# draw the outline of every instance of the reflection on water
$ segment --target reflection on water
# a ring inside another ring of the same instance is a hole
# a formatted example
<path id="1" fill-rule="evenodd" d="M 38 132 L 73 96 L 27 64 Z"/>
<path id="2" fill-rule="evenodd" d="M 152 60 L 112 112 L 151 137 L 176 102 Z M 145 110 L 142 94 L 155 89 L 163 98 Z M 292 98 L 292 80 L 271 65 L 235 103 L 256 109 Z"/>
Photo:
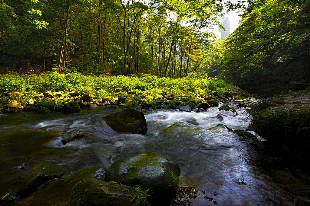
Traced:
<path id="1" fill-rule="evenodd" d="M 12 183 L 10 179 L 15 179 L 10 172 L 17 166 L 29 161 L 35 162 L 46 161 L 52 161 L 62 165 L 65 165 L 73 170 L 89 165 L 98 165 L 106 169 L 116 160 L 121 157 L 130 156 L 146 151 L 158 153 L 171 161 L 179 164 L 181 168 L 181 175 L 183 179 L 192 179 L 199 192 L 198 197 L 192 200 L 192 205 L 294 205 L 294 196 L 288 191 L 282 190 L 262 169 L 258 168 L 251 163 L 252 156 L 248 154 L 250 150 L 246 141 L 242 141 L 234 131 L 247 130 L 252 118 L 246 110 L 235 106 L 236 111 L 220 111 L 217 107 L 211 108 L 204 112 L 158 111 L 149 113 L 145 116 L 148 124 L 148 135 L 118 134 L 105 124 L 102 117 L 107 114 L 104 110 L 88 113 L 52 116 L 28 114 L 17 114 L 1 117 L 0 133 L 0 141 L 1 147 L 0 152 L 1 158 L 0 165 L 2 169 L 0 173 L 0 196 L 3 196 Z M 63 145 L 62 141 L 71 131 L 78 131 L 84 134 L 84 138 L 74 139 Z M 264 140 L 253 132 L 249 131 L 260 141 Z M 9 179 L 4 180 L 5 176 Z"/>

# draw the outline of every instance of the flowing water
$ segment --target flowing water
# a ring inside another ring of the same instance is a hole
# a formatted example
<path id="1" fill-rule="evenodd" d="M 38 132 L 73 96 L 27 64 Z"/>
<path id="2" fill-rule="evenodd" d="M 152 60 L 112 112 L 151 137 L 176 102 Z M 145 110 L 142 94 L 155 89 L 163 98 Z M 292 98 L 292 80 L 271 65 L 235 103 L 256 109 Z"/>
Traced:
<path id="1" fill-rule="evenodd" d="M 114 109 L 100 109 L 67 115 L 54 113 L 41 115 L 22 113 L 18 114 L 0 115 L 0 153 L 1 157 L 0 164 L 0 198 L 14 187 L 19 170 L 40 162 L 50 162 L 65 166 L 70 171 L 75 171 L 84 167 L 94 165 L 107 169 L 117 158 L 132 156 L 144 152 L 155 152 L 171 161 L 180 165 L 181 171 L 181 178 L 180 187 L 195 187 L 198 191 L 195 198 L 190 199 L 191 205 L 298 205 L 301 198 L 303 203 L 307 197 L 308 186 L 296 178 L 288 171 L 284 169 L 268 172 L 255 164 L 257 145 L 263 144 L 265 140 L 249 130 L 254 139 L 249 140 L 238 135 L 237 131 L 247 131 L 248 127 L 251 122 L 251 117 L 245 109 L 233 105 L 237 111 L 221 111 L 216 107 L 210 108 L 204 112 L 186 112 L 171 110 L 150 111 L 145 114 L 148 126 L 148 131 L 146 135 L 127 134 L 118 134 L 106 125 L 103 118 Z M 77 130 L 87 136 L 70 142 L 64 145 L 60 141 L 66 134 Z M 283 178 L 274 178 L 279 175 Z M 303 188 L 298 191 L 294 188 Z"/>

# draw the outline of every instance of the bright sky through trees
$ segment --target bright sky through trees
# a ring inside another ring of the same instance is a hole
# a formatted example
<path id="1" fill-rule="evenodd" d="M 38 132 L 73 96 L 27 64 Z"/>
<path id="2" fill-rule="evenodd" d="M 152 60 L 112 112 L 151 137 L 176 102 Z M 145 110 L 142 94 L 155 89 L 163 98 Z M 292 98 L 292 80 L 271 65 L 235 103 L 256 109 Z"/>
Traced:
<path id="1" fill-rule="evenodd" d="M 240 23 L 241 19 L 240 15 L 243 13 L 239 10 L 235 10 L 231 11 L 224 10 L 223 15 L 224 16 L 219 19 L 219 22 L 221 22 L 226 30 L 228 31 L 225 31 L 229 34 L 233 33 L 236 30 Z M 221 38 L 221 34 L 223 31 L 222 29 L 217 26 L 216 25 L 213 32 L 216 34 L 217 38 Z M 227 19 L 229 23 L 229 27 L 228 29 L 227 27 L 228 25 L 225 25 L 224 23 L 225 19 L 227 23 Z M 237 0 L 230 0 L 230 2 L 235 3 L 237 3 Z M 226 0 L 223 2 L 227 2 L 227 0 Z"/>

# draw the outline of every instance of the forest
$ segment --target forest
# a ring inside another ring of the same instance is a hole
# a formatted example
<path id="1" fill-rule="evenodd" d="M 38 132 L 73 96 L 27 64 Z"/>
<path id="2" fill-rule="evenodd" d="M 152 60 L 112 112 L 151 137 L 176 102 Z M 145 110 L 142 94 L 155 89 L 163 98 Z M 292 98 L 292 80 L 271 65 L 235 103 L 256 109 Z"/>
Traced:
<path id="1" fill-rule="evenodd" d="M 310 0 L 304 0 L 0 0 L 0 153 L 2 157 L 0 167 L 4 169 L 0 173 L 0 205 L 198 205 L 310 205 L 310 170 L 309 166 L 310 124 Z M 223 18 L 230 12 L 238 13 L 240 19 L 236 30 L 228 31 Z M 218 32 L 226 30 L 227 36 L 219 37 Z"/>

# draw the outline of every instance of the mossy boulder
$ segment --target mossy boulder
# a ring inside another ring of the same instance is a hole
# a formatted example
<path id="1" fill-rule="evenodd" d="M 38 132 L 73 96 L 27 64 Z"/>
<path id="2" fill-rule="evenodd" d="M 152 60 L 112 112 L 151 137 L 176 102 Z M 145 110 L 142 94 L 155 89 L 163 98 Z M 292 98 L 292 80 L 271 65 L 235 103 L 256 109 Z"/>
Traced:
<path id="1" fill-rule="evenodd" d="M 47 162 L 43 162 L 41 163 L 35 164 L 31 169 L 28 175 L 28 179 L 31 179 L 36 176 L 40 175 L 51 176 L 58 177 L 62 176 L 65 172 L 65 168 L 63 166 L 55 164 L 45 163 Z"/>
<path id="2" fill-rule="evenodd" d="M 185 123 L 175 123 L 165 128 L 162 133 L 165 136 L 177 138 L 181 136 L 180 135 L 183 137 L 192 137 L 196 135 L 201 133 L 201 128 L 196 126 L 199 125 L 195 119 L 190 119 Z"/>
<path id="3" fill-rule="evenodd" d="M 65 169 L 61 166 L 53 164 L 45 163 L 41 163 L 32 165 L 28 167 L 23 166 L 19 166 L 15 169 L 19 171 L 11 171 L 15 174 L 11 177 L 9 177 L 12 184 L 8 189 L 6 194 L 2 198 L 1 196 L 0 204 L 6 204 L 10 202 L 18 200 L 18 199 L 27 197 L 32 194 L 38 191 L 42 187 L 52 181 L 63 176 L 65 173 Z"/>
<path id="4" fill-rule="evenodd" d="M 71 130 L 70 130 L 64 133 L 61 140 L 61 143 L 64 145 L 75 140 L 84 139 L 82 138 L 87 138 L 87 136 L 79 130 L 73 129 Z"/>
<path id="5" fill-rule="evenodd" d="M 169 205 L 171 201 L 175 196 L 178 186 L 180 170 L 178 166 L 168 162 L 167 160 L 153 153 L 144 153 L 133 157 L 119 160 L 113 164 L 107 174 L 107 180 L 112 181 L 117 181 L 123 184 L 132 186 L 137 185 L 145 189 L 150 191 L 149 201 L 153 205 Z"/>
<path id="6" fill-rule="evenodd" d="M 65 169 L 61 166 L 60 166 L 53 164 L 43 163 L 41 163 L 36 165 L 30 170 L 26 176 L 27 184 L 24 189 L 21 190 L 17 192 L 17 196 L 22 198 L 25 197 L 34 192 L 40 187 L 48 182 L 57 178 L 59 178 L 64 175 L 65 171 Z"/>
<path id="7" fill-rule="evenodd" d="M 290 156 L 295 154 L 301 158 L 308 159 L 304 157 L 310 156 L 309 146 L 310 148 L 310 103 L 310 94 L 308 93 L 298 95 L 287 95 L 276 99 L 260 105 L 253 110 L 253 121 L 251 126 L 258 134 L 267 139 L 270 144 L 275 144 L 284 146 L 286 150 L 290 152 Z"/>
<path id="8" fill-rule="evenodd" d="M 70 205 L 81 206 L 91 206 L 96 205 L 113 206 L 117 205 L 128 206 L 134 206 L 147 205 L 147 191 L 143 190 L 138 187 L 132 187 L 120 184 L 116 182 L 110 181 L 112 182 L 106 182 L 98 180 L 94 178 L 87 178 L 81 180 L 73 186 L 71 194 Z"/>
<path id="9" fill-rule="evenodd" d="M 95 178 L 95 171 L 98 169 L 94 167 L 87 167 L 66 177 L 53 182 L 32 195 L 18 202 L 18 205 L 50 205 L 73 206 L 86 206 L 90 205 L 95 206 L 103 205 L 107 206 L 124 205 L 138 206 L 148 205 L 147 200 L 147 191 L 142 189 L 139 187 L 133 187 L 127 186 L 114 182 L 106 182 Z"/>
<path id="10" fill-rule="evenodd" d="M 104 118 L 106 122 L 111 128 L 117 132 L 122 133 L 123 133 L 146 134 L 147 130 L 147 124 L 143 113 L 132 109 L 125 109 L 125 110 L 111 114 L 107 116 Z"/>

